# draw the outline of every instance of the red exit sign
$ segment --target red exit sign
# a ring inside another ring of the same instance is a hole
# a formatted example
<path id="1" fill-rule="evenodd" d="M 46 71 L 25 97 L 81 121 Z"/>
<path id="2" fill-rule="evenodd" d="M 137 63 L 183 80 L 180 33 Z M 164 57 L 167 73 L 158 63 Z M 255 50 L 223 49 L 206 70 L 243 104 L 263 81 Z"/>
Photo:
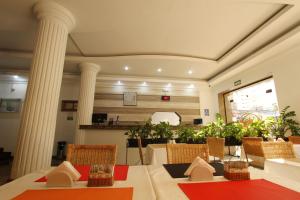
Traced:
<path id="1" fill-rule="evenodd" d="M 164 101 L 170 101 L 170 96 L 161 96 L 161 100 Z"/>

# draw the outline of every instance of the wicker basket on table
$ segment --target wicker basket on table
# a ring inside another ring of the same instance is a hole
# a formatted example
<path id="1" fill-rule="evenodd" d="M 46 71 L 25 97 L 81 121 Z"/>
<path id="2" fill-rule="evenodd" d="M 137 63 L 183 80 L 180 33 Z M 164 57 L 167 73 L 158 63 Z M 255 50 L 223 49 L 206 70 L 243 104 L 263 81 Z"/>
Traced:
<path id="1" fill-rule="evenodd" d="M 114 182 L 113 172 L 114 167 L 113 165 L 103 164 L 101 165 L 92 165 L 89 175 L 88 182 L 87 186 L 89 187 L 108 186 L 112 186 Z"/>
<path id="2" fill-rule="evenodd" d="M 250 178 L 250 174 L 248 170 L 248 163 L 244 161 L 224 161 L 224 177 L 229 180 L 249 180 Z"/>

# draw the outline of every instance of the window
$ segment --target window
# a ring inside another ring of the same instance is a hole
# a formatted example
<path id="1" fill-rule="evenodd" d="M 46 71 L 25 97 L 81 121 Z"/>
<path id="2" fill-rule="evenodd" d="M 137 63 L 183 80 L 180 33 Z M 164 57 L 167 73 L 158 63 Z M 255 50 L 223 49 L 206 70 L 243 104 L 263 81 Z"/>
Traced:
<path id="1" fill-rule="evenodd" d="M 279 115 L 277 97 L 273 78 L 269 78 L 264 80 L 251 84 L 241 88 L 224 94 L 224 99 L 226 116 L 227 122 L 230 122 L 239 120 L 245 116 L 248 115 L 256 116 L 260 118 L 264 119 L 269 116 L 275 116 Z"/>

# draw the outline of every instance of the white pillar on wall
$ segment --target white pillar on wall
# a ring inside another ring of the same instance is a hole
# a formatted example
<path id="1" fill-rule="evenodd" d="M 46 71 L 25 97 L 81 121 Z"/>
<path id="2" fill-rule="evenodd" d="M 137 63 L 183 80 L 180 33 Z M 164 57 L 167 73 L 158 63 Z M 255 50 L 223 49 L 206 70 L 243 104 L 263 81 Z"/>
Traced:
<path id="1" fill-rule="evenodd" d="M 85 131 L 80 129 L 79 128 L 80 125 L 90 125 L 92 122 L 92 116 L 94 104 L 94 97 L 96 82 L 97 74 L 100 70 L 100 66 L 96 64 L 90 63 L 81 63 L 79 66 L 81 72 L 80 89 L 78 102 L 77 119 L 76 127 L 75 140 L 75 144 L 84 144 L 85 142 Z"/>
<path id="2" fill-rule="evenodd" d="M 11 176 L 12 180 L 31 172 L 51 167 L 52 152 L 56 125 L 56 121 L 63 70 L 68 34 L 75 25 L 75 20 L 73 16 L 68 10 L 56 3 L 51 1 L 41 1 L 35 4 L 33 11 L 38 20 L 38 26 L 36 34 L 34 50 L 25 100 L 20 123 L 17 147 L 15 152 Z"/>

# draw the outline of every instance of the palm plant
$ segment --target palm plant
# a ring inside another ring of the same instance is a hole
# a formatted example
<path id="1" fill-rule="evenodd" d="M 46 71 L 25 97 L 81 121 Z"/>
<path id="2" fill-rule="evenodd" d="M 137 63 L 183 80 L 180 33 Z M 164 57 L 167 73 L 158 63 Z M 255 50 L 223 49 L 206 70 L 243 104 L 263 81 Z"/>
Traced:
<path id="1" fill-rule="evenodd" d="M 281 112 L 279 116 L 277 117 L 268 117 L 266 120 L 267 129 L 270 131 L 270 134 L 277 138 L 282 138 L 286 137 L 286 133 L 290 131 L 292 135 L 300 135 L 300 126 L 298 122 L 294 119 L 296 116 L 296 115 L 295 111 L 289 111 L 287 110 L 291 107 L 290 106 L 286 106 Z"/>

